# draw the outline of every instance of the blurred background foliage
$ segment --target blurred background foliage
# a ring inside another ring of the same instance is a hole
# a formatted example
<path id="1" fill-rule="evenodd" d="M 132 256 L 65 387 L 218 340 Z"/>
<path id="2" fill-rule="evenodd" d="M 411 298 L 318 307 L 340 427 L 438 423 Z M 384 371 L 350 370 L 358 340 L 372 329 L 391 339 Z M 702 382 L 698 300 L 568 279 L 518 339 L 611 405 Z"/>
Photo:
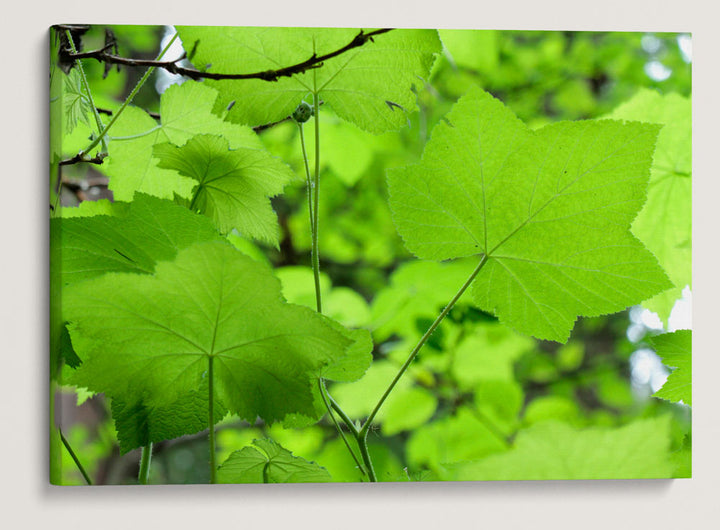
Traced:
<path id="1" fill-rule="evenodd" d="M 411 258 L 395 231 L 387 203 L 385 169 L 417 162 L 433 127 L 471 85 L 478 85 L 496 96 L 533 128 L 556 121 L 595 118 L 605 115 L 642 88 L 687 96 L 691 94 L 690 36 L 678 34 L 440 30 L 445 49 L 428 80 L 413 87 L 421 110 L 408 116 L 408 128 L 375 136 L 335 117 L 330 108 L 321 108 L 321 172 L 319 232 L 324 297 L 329 315 L 347 325 L 370 328 L 375 342 L 374 361 L 364 378 L 355 383 L 331 385 L 330 392 L 350 416 L 359 420 L 368 414 L 415 343 L 467 277 L 474 264 L 424 262 Z M 447 467 L 448 462 L 480 461 L 475 478 L 503 478 L 491 464 L 510 451 L 524 431 L 540 436 L 543 425 L 559 422 L 576 430 L 633 425 L 644 418 L 658 421 L 642 423 L 645 435 L 625 438 L 643 453 L 644 436 L 661 437 L 668 473 L 676 477 L 690 476 L 690 407 L 650 397 L 668 373 L 643 339 L 663 331 L 661 322 L 639 307 L 616 315 L 579 320 L 568 344 L 562 345 L 522 337 L 461 300 L 426 345 L 379 414 L 368 440 L 380 481 L 431 480 L 468 477 L 466 470 Z M 296 123 L 286 121 L 258 132 L 267 149 L 290 165 L 299 178 L 272 202 L 282 231 L 279 249 L 258 246 L 234 233 L 229 239 L 244 252 L 275 267 L 288 301 L 314 306 L 309 227 L 303 163 Z M 107 401 L 64 387 L 56 408 L 59 424 L 95 483 L 136 483 L 138 451 L 120 456 Z M 327 417 L 319 424 L 299 430 L 244 424 L 229 416 L 218 427 L 219 462 L 257 438 L 270 437 L 295 454 L 324 466 L 336 481 L 358 481 L 362 478 Z M 206 483 L 207 437 L 202 433 L 155 444 L 151 483 Z M 83 62 L 98 108 L 116 110 L 144 70 L 106 67 L 95 61 Z M 84 163 L 63 168 L 62 201 L 66 206 L 110 196 L 103 175 Z M 171 29 L 159 26 L 112 26 L 120 56 L 152 59 Z M 158 111 L 159 93 L 178 78 L 156 70 L 154 83 L 146 83 L 133 103 L 151 112 Z M 64 130 L 63 153 L 72 157 L 87 141 L 87 129 Z M 85 50 L 103 47 L 106 27 L 92 26 L 82 39 Z M 64 484 L 85 483 L 66 452 L 61 463 Z M 521 466 L 519 449 L 514 460 L 498 460 L 504 467 Z M 313 134 L 306 135 L 308 153 L 314 152 Z"/>

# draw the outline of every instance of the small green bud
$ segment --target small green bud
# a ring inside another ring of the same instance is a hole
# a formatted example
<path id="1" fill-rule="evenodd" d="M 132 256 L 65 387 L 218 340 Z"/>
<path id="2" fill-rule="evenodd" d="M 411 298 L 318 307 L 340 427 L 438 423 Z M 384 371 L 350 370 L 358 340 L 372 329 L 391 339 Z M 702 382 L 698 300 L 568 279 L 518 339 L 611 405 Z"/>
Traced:
<path id="1" fill-rule="evenodd" d="M 303 101 L 300 104 L 292 114 L 292 119 L 298 123 L 303 123 L 309 120 L 312 115 L 314 114 L 312 106 L 307 103 Z"/>

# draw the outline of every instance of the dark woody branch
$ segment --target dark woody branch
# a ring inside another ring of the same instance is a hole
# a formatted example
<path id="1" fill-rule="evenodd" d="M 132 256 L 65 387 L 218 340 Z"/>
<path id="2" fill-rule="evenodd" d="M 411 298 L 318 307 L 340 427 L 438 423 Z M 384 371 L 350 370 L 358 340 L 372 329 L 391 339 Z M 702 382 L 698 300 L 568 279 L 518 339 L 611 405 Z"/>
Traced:
<path id="1" fill-rule="evenodd" d="M 105 153 L 100 153 L 94 157 L 91 158 L 81 153 L 79 153 L 72 158 L 61 160 L 59 163 L 60 166 L 77 164 L 78 163 L 87 163 L 99 165 L 102 164 L 104 159 L 108 155 Z"/>
<path id="2" fill-rule="evenodd" d="M 314 54 L 306 60 L 296 64 L 278 69 L 244 74 L 238 74 L 203 72 L 192 68 L 187 68 L 177 64 L 184 56 L 173 61 L 159 61 L 124 58 L 109 52 L 108 46 L 92 51 L 66 54 L 69 60 L 88 58 L 93 59 L 106 63 L 130 66 L 142 66 L 162 68 L 171 73 L 185 76 L 191 79 L 237 80 L 242 79 L 259 79 L 267 81 L 276 81 L 283 77 L 289 77 L 322 66 L 323 62 L 363 45 L 368 41 L 372 42 L 374 36 L 389 32 L 392 28 L 383 28 L 366 33 L 362 30 L 346 45 L 332 52 L 319 56 Z"/>

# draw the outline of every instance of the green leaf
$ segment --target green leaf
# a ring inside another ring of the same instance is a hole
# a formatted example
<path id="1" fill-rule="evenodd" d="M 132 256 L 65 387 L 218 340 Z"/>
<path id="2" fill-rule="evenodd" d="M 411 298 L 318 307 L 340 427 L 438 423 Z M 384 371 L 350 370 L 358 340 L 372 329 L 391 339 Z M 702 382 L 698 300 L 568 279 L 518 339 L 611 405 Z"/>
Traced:
<path id="1" fill-rule="evenodd" d="M 108 146 L 109 156 L 99 169 L 110 177 L 109 187 L 113 192 L 115 200 L 130 201 L 136 191 L 172 200 L 176 194 L 182 197 L 190 197 L 196 182 L 173 171 L 157 167 L 153 154 L 153 145 L 168 142 L 179 145 L 198 134 L 223 135 L 233 150 L 241 147 L 262 150 L 262 144 L 252 129 L 227 122 L 211 112 L 218 92 L 201 83 L 187 82 L 180 85 L 172 85 L 163 93 L 160 103 L 160 123 L 157 122 L 141 109 L 128 106 L 110 131 L 112 138 Z"/>
<path id="2" fill-rule="evenodd" d="M 92 107 L 82 88 L 80 75 L 78 69 L 74 69 L 66 76 L 64 76 L 63 93 L 63 97 L 65 120 L 65 134 L 71 134 L 77 124 L 81 121 L 89 127 L 92 127 L 91 118 L 93 111 Z"/>
<path id="3" fill-rule="evenodd" d="M 513 365 L 522 354 L 532 349 L 534 342 L 527 337 L 521 336 L 504 326 L 494 322 L 477 325 L 473 330 L 458 346 L 454 353 L 451 371 L 460 388 L 471 389 L 478 383 L 484 381 L 514 381 Z"/>
<path id="4" fill-rule="evenodd" d="M 323 62 L 321 67 L 272 82 L 254 79 L 233 82 L 206 80 L 207 84 L 218 89 L 221 95 L 215 107 L 215 112 L 222 112 L 232 101 L 243 102 L 233 106 L 228 113 L 228 120 L 255 126 L 274 122 L 288 117 L 304 99 L 311 103 L 314 92 L 343 119 L 354 123 L 364 130 L 375 133 L 402 127 L 407 123 L 406 113 L 416 109 L 415 97 L 411 90 L 412 85 L 419 86 L 428 75 L 436 55 L 441 49 L 436 30 L 397 29 L 374 37 L 372 41 Z M 359 33 L 358 29 L 341 28 L 229 27 L 203 27 L 177 26 L 186 51 L 195 50 L 192 61 L 198 68 L 220 73 L 246 73 L 273 70 L 303 62 L 315 55 L 319 56 L 333 52 L 349 44 Z"/>
<path id="5" fill-rule="evenodd" d="M 420 426 L 430 419 L 437 407 L 437 397 L 430 392 L 414 384 L 411 378 L 404 376 L 398 383 L 377 415 L 375 421 L 382 426 L 383 435 L 390 435 Z M 389 361 L 374 361 L 361 380 L 348 384 L 334 384 L 330 392 L 346 413 L 353 417 L 367 416 L 373 409 L 379 399 L 397 373 L 398 367 Z"/>
<path id="6" fill-rule="evenodd" d="M 237 229 L 241 234 L 265 241 L 277 246 L 279 231 L 276 215 L 271 206 L 269 198 L 279 194 L 294 175 L 288 167 L 265 151 L 245 148 L 229 149 L 228 141 L 220 136 L 196 135 L 180 148 L 168 143 L 153 146 L 153 155 L 159 159 L 158 167 L 177 171 L 181 175 L 191 178 L 198 183 L 188 204 L 191 211 L 198 211 L 211 218 L 222 234 Z"/>
<path id="7" fill-rule="evenodd" d="M 675 287 L 648 300 L 642 305 L 657 313 L 666 323 L 674 304 L 682 295 L 682 288 L 692 285 L 692 125 L 691 99 L 675 94 L 662 95 L 649 89 L 639 91 L 631 100 L 617 108 L 610 116 L 615 119 L 646 121 L 663 125 L 658 136 L 648 189 L 647 201 L 632 225 L 632 233 L 654 253 Z"/>
<path id="8" fill-rule="evenodd" d="M 72 382 L 135 404 L 140 398 L 145 406 L 165 407 L 198 390 L 208 375 L 209 359 L 213 357 L 215 397 L 231 412 L 252 422 L 258 416 L 270 423 L 295 413 L 316 417 L 313 390 L 322 371 L 345 353 L 351 341 L 330 327 L 326 318 L 304 307 L 287 304 L 281 297 L 279 283 L 268 269 L 225 243 L 208 242 L 195 244 L 179 252 L 174 261 L 157 263 L 154 275 L 112 273 L 70 286 L 64 296 L 64 309 L 72 324 L 70 331 L 73 345 L 83 362 Z"/>
<path id="9" fill-rule="evenodd" d="M 358 327 L 368 325 L 370 318 L 370 313 L 368 305 L 364 298 L 358 293 L 347 287 L 333 287 L 327 274 L 320 272 L 320 286 L 323 303 L 324 314 L 349 327 Z M 316 303 L 313 271 L 310 267 L 290 266 L 276 268 L 275 273 L 282 283 L 283 295 L 289 302 L 306 306 L 312 308 L 316 308 Z"/>
<path id="10" fill-rule="evenodd" d="M 373 344 L 369 331 L 360 327 L 356 329 L 347 329 L 364 325 L 369 317 L 367 303 L 359 294 L 348 288 L 333 288 L 327 274 L 320 273 L 320 287 L 326 316 L 330 317 L 329 324 L 337 331 L 354 342 L 347 349 L 345 355 L 337 358 L 337 362 L 323 371 L 323 377 L 336 381 L 354 381 L 361 378 L 371 364 Z M 281 282 L 283 295 L 288 302 L 315 309 L 316 303 L 313 272 L 309 267 L 289 266 L 276 269 L 275 274 Z M 318 404 L 325 408 L 318 394 Z"/>
<path id="11" fill-rule="evenodd" d="M 446 30 L 440 29 L 439 33 L 446 51 L 454 65 L 468 68 L 492 75 L 496 72 L 500 57 L 500 51 L 501 33 L 497 31 L 479 30 Z"/>
<path id="12" fill-rule="evenodd" d="M 663 385 L 653 396 L 673 402 L 681 402 L 692 407 L 692 330 L 679 330 L 674 332 L 655 336 L 648 339 L 658 355 L 662 360 L 663 364 L 674 369 Z"/>
<path id="13" fill-rule="evenodd" d="M 474 401 L 479 415 L 485 420 L 487 426 L 493 429 L 498 437 L 509 438 L 510 434 L 514 432 L 519 424 L 519 414 L 524 402 L 524 394 L 521 386 L 516 381 L 488 380 L 479 383 L 474 391 L 475 397 Z"/>
<path id="14" fill-rule="evenodd" d="M 98 201 L 87 200 L 80 202 L 77 206 L 69 207 L 62 207 L 60 210 L 61 217 L 65 218 L 78 217 L 88 217 L 98 215 L 115 215 L 115 211 L 117 207 L 117 203 L 114 203 L 107 199 L 96 200 Z"/>
<path id="15" fill-rule="evenodd" d="M 253 444 L 231 454 L 225 462 L 218 468 L 217 479 L 219 483 L 308 483 L 331 482 L 331 477 L 327 470 L 315 463 L 296 456 L 276 443 L 269 439 L 255 439 Z"/>
<path id="16" fill-rule="evenodd" d="M 353 465 L 345 445 L 339 437 L 325 443 L 321 451 L 312 457 L 327 468 L 335 482 L 361 482 L 367 480 L 367 475 L 362 475 L 357 466 Z M 367 447 L 379 482 L 387 481 L 396 482 L 403 474 L 403 465 L 395 452 L 386 445 L 380 442 L 373 443 L 372 436 Z"/>
<path id="17" fill-rule="evenodd" d="M 415 337 L 423 333 L 424 329 L 418 333 L 415 323 L 420 319 L 428 319 L 432 321 L 457 291 L 472 271 L 474 264 L 467 262 L 439 263 L 424 261 L 412 261 L 401 264 L 391 275 L 390 284 L 381 290 L 373 300 L 371 310 L 374 336 L 379 343 L 394 334 Z M 433 278 L 432 282 L 427 280 Z"/>
<path id="18" fill-rule="evenodd" d="M 629 232 L 630 224 L 643 203 L 658 126 L 610 121 L 560 122 L 535 131 L 525 126 L 502 103 L 476 88 L 457 101 L 446 120 L 435 127 L 420 164 L 388 171 L 390 201 L 396 225 L 408 249 L 421 259 L 440 260 L 485 254 L 488 260 L 472 286 L 473 302 L 520 332 L 547 340 L 566 341 L 577 317 L 613 313 L 647 299 L 671 285 L 653 255 Z"/>
<path id="19" fill-rule="evenodd" d="M 259 246 L 249 239 L 238 234 L 236 230 L 226 235 L 226 238 L 234 247 L 258 262 L 271 266 L 269 258 Z"/>
<path id="20" fill-rule="evenodd" d="M 671 454 L 671 458 L 675 466 L 675 470 L 673 474 L 673 478 L 692 478 L 692 444 L 690 435 L 686 435 L 683 439 L 681 448 Z"/>
<path id="21" fill-rule="evenodd" d="M 382 435 L 391 436 L 400 432 L 412 430 L 422 426 L 431 419 L 438 406 L 438 398 L 430 391 L 417 385 L 400 391 L 398 398 L 385 404 L 385 408 L 382 420 Z"/>
<path id="22" fill-rule="evenodd" d="M 51 219 L 51 227 L 60 232 L 61 261 L 59 265 L 63 285 L 95 277 L 111 271 L 120 272 L 153 273 L 156 262 L 173 259 L 178 251 L 200 241 L 219 240 L 220 236 L 209 220 L 169 201 L 138 193 L 132 203 L 110 203 L 100 210 L 104 215 L 94 215 Z"/>
<path id="23" fill-rule="evenodd" d="M 416 468 L 425 466 L 436 471 L 442 463 L 479 458 L 497 452 L 504 452 L 507 448 L 506 443 L 482 421 L 475 411 L 465 406 L 461 406 L 453 416 L 444 418 L 425 425 L 419 428 L 412 433 L 406 447 L 408 462 Z"/>
<path id="24" fill-rule="evenodd" d="M 575 400 L 562 396 L 551 395 L 538 397 L 529 402 L 525 408 L 523 415 L 523 423 L 528 426 L 550 420 L 556 420 L 576 426 L 581 425 L 583 421 L 582 417 L 582 413 L 578 404 Z"/>
<path id="25" fill-rule="evenodd" d="M 125 454 L 133 449 L 184 435 L 197 433 L 208 428 L 208 381 L 204 378 L 198 389 L 183 395 L 168 405 L 157 406 L 147 403 L 141 399 L 130 402 L 122 398 L 112 398 L 111 410 L 117 434 L 121 454 Z M 214 421 L 219 422 L 227 413 L 227 409 L 220 403 L 216 402 L 214 408 Z"/>
<path id="26" fill-rule="evenodd" d="M 609 429 L 596 427 L 583 430 L 575 430 L 567 425 L 556 421 L 550 421 L 535 425 L 517 435 L 513 450 L 479 460 L 447 465 L 444 480 L 550 480 L 670 478 L 675 467 L 670 459 L 670 428 L 669 416 L 636 421 L 620 428 Z"/>

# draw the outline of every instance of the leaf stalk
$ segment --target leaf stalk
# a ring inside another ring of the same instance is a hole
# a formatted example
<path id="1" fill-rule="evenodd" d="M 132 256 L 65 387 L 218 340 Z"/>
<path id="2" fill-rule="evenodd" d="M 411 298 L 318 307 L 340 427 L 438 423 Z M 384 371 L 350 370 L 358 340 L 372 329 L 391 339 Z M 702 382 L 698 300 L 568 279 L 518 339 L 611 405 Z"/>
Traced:
<path id="1" fill-rule="evenodd" d="M 214 418 L 214 373 L 213 364 L 214 356 L 210 355 L 208 358 L 208 402 L 209 400 L 208 409 L 209 443 L 210 484 L 216 484 L 216 470 L 217 472 L 216 460 Z"/>
<path id="2" fill-rule="evenodd" d="M 58 429 L 61 441 L 69 453 L 80 472 L 88 485 L 92 485 L 92 482 L 88 474 L 85 470 L 72 448 L 60 429 Z"/>
<path id="3" fill-rule="evenodd" d="M 383 394 L 359 431 L 357 438 L 363 458 L 368 466 L 368 470 L 372 470 L 367 444 L 367 436 L 371 425 L 377 414 L 388 397 L 400 379 L 407 370 L 423 346 L 451 310 L 479 273 L 488 261 L 487 255 L 483 254 L 479 263 L 465 282 L 427 330 L 413 349 L 386 390 Z M 371 480 L 375 473 L 371 472 Z"/>
<path id="4" fill-rule="evenodd" d="M 139 484 L 143 485 L 147 485 L 149 480 L 150 468 L 152 453 L 153 445 L 151 441 L 148 445 L 142 447 L 141 457 L 139 470 L 138 479 Z"/>

